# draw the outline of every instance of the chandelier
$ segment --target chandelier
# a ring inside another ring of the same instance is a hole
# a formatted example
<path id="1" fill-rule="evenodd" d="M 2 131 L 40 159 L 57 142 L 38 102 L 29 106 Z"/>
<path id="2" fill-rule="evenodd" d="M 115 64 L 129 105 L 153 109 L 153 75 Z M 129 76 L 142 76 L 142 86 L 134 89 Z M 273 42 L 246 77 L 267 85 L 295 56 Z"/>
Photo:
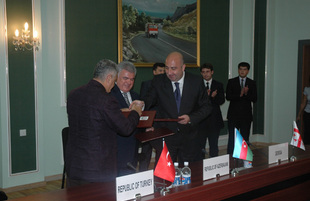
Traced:
<path id="1" fill-rule="evenodd" d="M 22 29 L 21 37 L 18 29 L 16 29 L 15 34 L 13 37 L 13 44 L 15 47 L 15 51 L 21 50 L 25 51 L 26 48 L 26 50 L 30 50 L 34 49 L 36 50 L 40 49 L 37 47 L 40 45 L 38 36 L 38 32 L 36 31 L 33 32 L 33 38 L 30 38 L 30 30 L 28 29 L 29 27 L 27 21 L 24 25 L 24 29 Z"/>

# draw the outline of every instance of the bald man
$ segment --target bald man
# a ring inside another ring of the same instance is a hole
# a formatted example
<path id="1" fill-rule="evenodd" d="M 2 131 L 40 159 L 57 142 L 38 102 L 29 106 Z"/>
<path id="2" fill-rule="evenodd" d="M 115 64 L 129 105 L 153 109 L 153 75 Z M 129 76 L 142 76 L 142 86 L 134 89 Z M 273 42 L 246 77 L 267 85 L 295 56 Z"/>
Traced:
<path id="1" fill-rule="evenodd" d="M 167 57 L 165 63 L 165 74 L 157 75 L 153 77 L 151 88 L 145 98 L 145 102 L 146 110 L 156 105 L 157 105 L 157 118 L 168 119 L 180 119 L 176 122 L 157 122 L 154 126 L 155 128 L 166 127 L 173 131 L 176 134 L 165 138 L 168 149 L 173 161 L 183 162 L 186 161 L 195 161 L 200 160 L 201 150 L 198 145 L 198 132 L 197 125 L 211 113 L 212 107 L 207 94 L 201 77 L 185 72 L 186 65 L 184 64 L 183 55 L 178 52 L 172 52 Z M 162 149 L 161 145 L 155 149 Z M 157 162 L 159 156 L 156 159 Z"/>

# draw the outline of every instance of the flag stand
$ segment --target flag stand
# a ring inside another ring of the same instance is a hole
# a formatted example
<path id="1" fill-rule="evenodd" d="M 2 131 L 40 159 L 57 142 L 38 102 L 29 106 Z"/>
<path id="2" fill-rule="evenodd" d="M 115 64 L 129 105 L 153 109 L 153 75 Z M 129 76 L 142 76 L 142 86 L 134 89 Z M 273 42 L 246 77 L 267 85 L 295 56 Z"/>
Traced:
<path id="1" fill-rule="evenodd" d="M 298 157 L 294 156 L 295 147 L 293 145 L 292 150 L 292 156 L 290 157 L 290 161 L 293 162 L 297 160 L 297 158 Z"/>
<path id="2" fill-rule="evenodd" d="M 164 196 L 170 192 L 169 188 L 168 190 L 166 186 L 165 180 L 163 180 L 164 187 L 160 192 L 161 195 Z"/>
<path id="3" fill-rule="evenodd" d="M 237 168 L 236 167 L 236 160 L 237 162 L 236 158 L 233 158 L 233 165 L 234 167 L 232 171 L 231 170 L 231 175 L 232 173 L 233 177 L 237 176 L 239 172 Z"/>

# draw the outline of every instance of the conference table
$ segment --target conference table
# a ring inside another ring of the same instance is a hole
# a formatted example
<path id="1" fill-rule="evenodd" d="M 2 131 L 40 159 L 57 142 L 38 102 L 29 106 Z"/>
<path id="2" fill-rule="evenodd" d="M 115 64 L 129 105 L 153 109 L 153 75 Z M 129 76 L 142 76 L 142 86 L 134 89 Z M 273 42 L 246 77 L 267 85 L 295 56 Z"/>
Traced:
<path id="1" fill-rule="evenodd" d="M 190 163 L 190 167 L 192 171 L 192 183 L 187 185 L 171 188 L 169 193 L 164 196 L 157 191 L 153 194 L 142 197 L 137 200 L 189 200 L 193 201 L 200 200 L 288 200 L 310 200 L 310 146 L 306 146 L 306 151 L 294 147 L 293 154 L 298 158 L 294 162 L 287 160 L 282 161 L 272 164 L 268 164 L 268 148 L 254 149 L 253 167 L 241 170 L 237 175 L 230 174 L 217 177 L 203 181 L 202 169 L 204 162 L 200 161 Z M 94 183 L 66 189 L 61 189 L 51 192 L 33 195 L 15 199 L 12 199 L 16 201 L 66 201 L 103 200 L 108 201 L 116 200 L 115 182 L 107 183 Z M 236 167 L 239 163 L 234 159 L 230 157 L 231 167 Z M 289 145 L 289 159 L 292 154 L 293 147 Z M 155 181 L 161 181 L 157 177 Z"/>

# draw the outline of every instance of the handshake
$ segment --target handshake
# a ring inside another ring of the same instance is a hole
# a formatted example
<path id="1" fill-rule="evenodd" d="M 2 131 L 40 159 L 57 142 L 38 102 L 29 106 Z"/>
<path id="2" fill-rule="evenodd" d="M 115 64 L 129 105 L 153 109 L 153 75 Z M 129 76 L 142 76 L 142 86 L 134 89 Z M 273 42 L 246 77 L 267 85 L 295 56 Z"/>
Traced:
<path id="1" fill-rule="evenodd" d="M 129 108 L 129 112 L 131 110 L 136 110 L 134 111 L 138 112 L 139 116 L 143 115 L 142 114 L 142 112 L 144 108 L 144 101 L 139 100 L 135 100 L 130 104 Z"/>

